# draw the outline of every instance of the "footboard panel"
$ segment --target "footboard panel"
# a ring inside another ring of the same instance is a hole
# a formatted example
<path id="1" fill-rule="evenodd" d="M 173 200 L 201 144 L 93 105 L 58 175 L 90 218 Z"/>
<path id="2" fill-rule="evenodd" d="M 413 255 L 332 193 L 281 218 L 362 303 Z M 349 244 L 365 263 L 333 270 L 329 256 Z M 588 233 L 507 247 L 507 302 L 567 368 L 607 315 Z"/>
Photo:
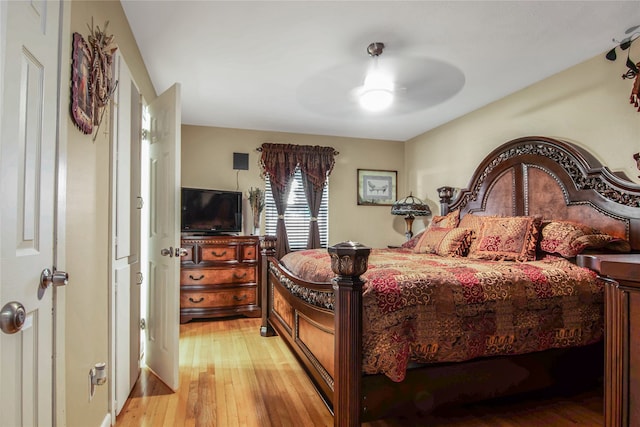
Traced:
<path id="1" fill-rule="evenodd" d="M 299 360 L 330 410 L 333 411 L 334 377 L 334 315 L 332 310 L 309 303 L 294 294 L 315 293 L 321 299 L 332 297 L 333 290 L 330 284 L 320 284 L 310 287 L 306 284 L 295 279 L 275 261 L 270 261 L 267 284 L 268 290 L 268 300 L 267 305 L 269 325 L 283 338 Z"/>

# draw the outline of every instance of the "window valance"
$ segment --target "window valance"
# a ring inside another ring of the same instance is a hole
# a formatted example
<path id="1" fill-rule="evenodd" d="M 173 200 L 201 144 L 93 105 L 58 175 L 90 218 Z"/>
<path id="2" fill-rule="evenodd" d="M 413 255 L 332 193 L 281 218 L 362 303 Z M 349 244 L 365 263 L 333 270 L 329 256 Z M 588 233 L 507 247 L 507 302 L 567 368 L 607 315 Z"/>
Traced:
<path id="1" fill-rule="evenodd" d="M 306 175 L 313 185 L 314 189 L 318 189 L 323 187 L 335 164 L 335 155 L 340 154 L 331 147 L 270 143 L 263 143 L 258 150 L 262 152 L 260 162 L 263 170 L 263 174 L 269 175 L 271 181 L 271 185 L 283 189 L 286 185 L 290 177 L 299 169 Z"/>

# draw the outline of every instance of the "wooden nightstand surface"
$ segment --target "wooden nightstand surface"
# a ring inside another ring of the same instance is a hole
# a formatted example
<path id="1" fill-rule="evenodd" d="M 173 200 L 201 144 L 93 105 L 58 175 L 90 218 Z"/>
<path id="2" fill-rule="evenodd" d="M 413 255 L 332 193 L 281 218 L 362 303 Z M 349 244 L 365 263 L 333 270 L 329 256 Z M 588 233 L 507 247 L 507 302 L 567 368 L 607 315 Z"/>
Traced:
<path id="1" fill-rule="evenodd" d="M 635 282 L 640 286 L 640 254 L 579 254 L 575 262 L 580 266 L 589 268 L 597 272 L 602 276 L 607 276 L 614 279 Z M 633 284 L 628 285 L 633 286 Z"/>

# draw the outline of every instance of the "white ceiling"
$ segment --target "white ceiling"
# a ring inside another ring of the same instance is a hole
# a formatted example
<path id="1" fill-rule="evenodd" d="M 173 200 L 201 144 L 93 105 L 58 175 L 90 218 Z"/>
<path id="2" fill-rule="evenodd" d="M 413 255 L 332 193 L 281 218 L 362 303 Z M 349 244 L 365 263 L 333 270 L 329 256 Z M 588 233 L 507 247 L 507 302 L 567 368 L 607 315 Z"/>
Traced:
<path id="1" fill-rule="evenodd" d="M 625 38 L 625 30 L 640 23 L 640 1 L 183 1 L 121 0 L 123 7 L 156 91 L 161 93 L 177 81 L 182 85 L 182 120 L 184 124 L 404 141 L 615 47 L 613 40 Z M 381 66 L 387 61 L 398 73 L 411 75 L 399 85 L 408 101 L 385 113 L 363 113 L 348 92 L 361 83 L 370 60 L 365 49 L 370 42 L 383 42 L 387 47 L 378 60 Z M 462 86 L 458 92 L 445 94 L 437 92 L 453 80 Z M 429 72 L 429 64 L 440 66 L 439 72 Z"/>

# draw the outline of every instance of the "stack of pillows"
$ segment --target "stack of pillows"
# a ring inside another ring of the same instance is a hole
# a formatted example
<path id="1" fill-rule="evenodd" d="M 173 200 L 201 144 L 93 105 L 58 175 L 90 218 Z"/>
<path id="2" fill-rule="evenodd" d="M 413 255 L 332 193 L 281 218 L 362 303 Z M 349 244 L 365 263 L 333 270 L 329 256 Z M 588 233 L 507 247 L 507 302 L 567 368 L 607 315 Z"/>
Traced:
<path id="1" fill-rule="evenodd" d="M 436 254 L 442 256 L 465 256 L 472 259 L 516 261 L 533 261 L 541 254 L 555 254 L 567 258 L 573 258 L 578 254 L 586 250 L 601 250 L 619 252 L 630 252 L 631 248 L 628 241 L 601 232 L 591 227 L 567 220 L 542 221 L 540 217 L 527 216 L 502 217 L 467 214 L 460 220 L 458 209 L 444 216 L 435 216 L 427 229 L 406 242 L 401 246 L 417 253 Z"/>

